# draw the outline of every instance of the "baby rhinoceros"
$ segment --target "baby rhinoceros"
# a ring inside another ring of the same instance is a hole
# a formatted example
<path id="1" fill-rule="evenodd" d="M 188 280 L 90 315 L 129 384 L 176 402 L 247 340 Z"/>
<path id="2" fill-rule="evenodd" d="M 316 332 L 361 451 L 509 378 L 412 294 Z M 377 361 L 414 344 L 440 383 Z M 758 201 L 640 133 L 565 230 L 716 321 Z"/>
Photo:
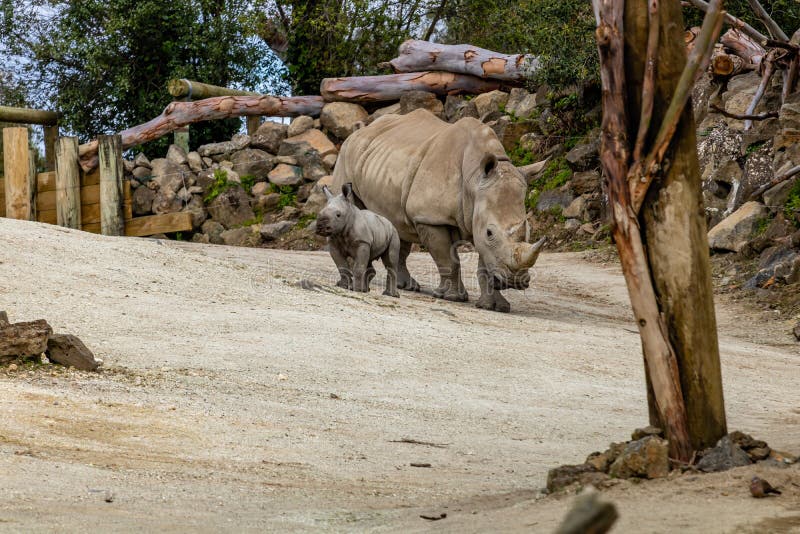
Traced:
<path id="1" fill-rule="evenodd" d="M 327 198 L 327 204 L 318 214 L 316 231 L 319 235 L 327 237 L 331 256 L 336 265 L 341 278 L 336 285 L 359 292 L 368 292 L 370 280 L 376 274 L 371 262 L 379 257 L 387 271 L 384 295 L 399 297 L 397 286 L 397 267 L 399 260 L 400 241 L 397 231 L 389 220 L 369 210 L 361 210 L 355 205 L 352 184 L 347 183 L 342 186 L 342 194 L 334 196 L 326 185 L 323 190 Z"/>

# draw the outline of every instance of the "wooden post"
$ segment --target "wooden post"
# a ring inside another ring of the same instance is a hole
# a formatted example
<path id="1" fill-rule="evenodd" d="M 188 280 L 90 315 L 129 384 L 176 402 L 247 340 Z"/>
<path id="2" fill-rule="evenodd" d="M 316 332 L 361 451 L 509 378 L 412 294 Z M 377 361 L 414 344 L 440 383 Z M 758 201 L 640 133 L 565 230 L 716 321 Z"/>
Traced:
<path id="1" fill-rule="evenodd" d="M 178 129 L 174 132 L 173 140 L 174 144 L 184 149 L 188 154 L 189 150 L 189 142 L 190 138 L 189 127 L 185 126 Z"/>
<path id="2" fill-rule="evenodd" d="M 43 126 L 44 134 L 45 162 L 45 171 L 55 171 L 55 143 L 59 133 L 58 126 L 55 125 Z"/>
<path id="3" fill-rule="evenodd" d="M 120 135 L 103 135 L 98 137 L 99 145 L 100 208 L 101 214 L 101 234 L 111 236 L 119 236 L 124 235 L 124 221 L 122 200 L 123 196 L 123 184 L 124 170 L 122 156 L 122 140 Z"/>
<path id="4" fill-rule="evenodd" d="M 28 130 L 24 127 L 11 127 L 3 129 L 4 168 L 6 208 L 6 217 L 21 220 L 31 220 L 31 213 L 29 176 L 30 168 Z"/>
<path id="5" fill-rule="evenodd" d="M 59 137 L 55 143 L 56 195 L 57 225 L 69 228 L 81 229 L 80 173 L 78 158 L 78 139 L 74 137 Z"/>
<path id="6" fill-rule="evenodd" d="M 36 202 L 37 188 L 37 154 L 35 150 L 31 149 L 30 148 L 29 153 L 28 191 L 30 210 L 30 216 L 29 220 L 33 221 L 37 220 Z"/>
<path id="7" fill-rule="evenodd" d="M 255 134 L 259 127 L 261 123 L 261 117 L 257 116 L 248 116 L 246 119 L 247 134 L 251 136 Z"/>

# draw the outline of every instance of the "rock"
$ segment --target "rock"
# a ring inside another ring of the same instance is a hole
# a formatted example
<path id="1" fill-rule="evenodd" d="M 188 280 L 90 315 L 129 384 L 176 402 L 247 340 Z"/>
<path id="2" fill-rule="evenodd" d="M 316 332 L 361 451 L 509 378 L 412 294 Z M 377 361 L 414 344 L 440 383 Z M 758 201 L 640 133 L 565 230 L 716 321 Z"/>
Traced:
<path id="1" fill-rule="evenodd" d="M 536 205 L 536 212 L 549 212 L 553 207 L 559 207 L 563 209 L 569 206 L 573 200 L 571 192 L 558 189 L 541 192 Z"/>
<path id="2" fill-rule="evenodd" d="M 300 135 L 288 138 L 281 144 L 278 150 L 278 155 L 293 155 L 299 151 L 295 148 L 288 148 L 292 145 L 297 145 L 304 142 L 311 146 L 315 150 L 319 153 L 320 157 L 323 158 L 330 154 L 338 154 L 336 147 L 324 133 L 316 129 L 311 129 Z"/>
<path id="3" fill-rule="evenodd" d="M 731 129 L 723 124 L 712 129 L 705 134 L 700 136 L 698 144 L 698 154 L 702 176 L 704 180 L 708 179 L 717 168 L 741 157 L 741 146 L 743 137 L 741 133 Z"/>
<path id="4" fill-rule="evenodd" d="M 366 110 L 358 104 L 345 102 L 332 102 L 325 105 L 321 112 L 320 119 L 321 125 L 337 138 L 343 140 L 353 133 L 359 123 L 365 124 L 369 116 Z"/>
<path id="5" fill-rule="evenodd" d="M 756 447 L 746 452 L 750 458 L 752 462 L 756 462 L 767 459 L 769 457 L 771 450 L 769 447 Z"/>
<path id="6" fill-rule="evenodd" d="M 208 235 L 200 233 L 196 233 L 192 235 L 192 237 L 191 242 L 195 243 L 206 244 L 210 244 L 210 239 Z"/>
<path id="7" fill-rule="evenodd" d="M 268 120 L 261 124 L 251 139 L 251 147 L 264 150 L 272 154 L 276 154 L 278 152 L 280 145 L 288 136 L 288 125 Z"/>
<path id="8" fill-rule="evenodd" d="M 579 195 L 598 192 L 601 190 L 601 174 L 596 170 L 591 170 L 589 171 L 577 172 L 573 174 L 570 183 L 572 190 Z"/>
<path id="9" fill-rule="evenodd" d="M 639 440 L 643 438 L 648 436 L 652 436 L 663 437 L 663 431 L 661 428 L 650 425 L 642 428 L 636 428 L 632 434 L 632 440 Z"/>
<path id="10" fill-rule="evenodd" d="M 494 91 L 483 93 L 474 97 L 471 101 L 475 107 L 479 117 L 483 117 L 492 112 L 498 111 L 502 111 L 505 107 L 509 99 L 509 94 L 495 89 Z"/>
<path id="11" fill-rule="evenodd" d="M 582 464 L 578 465 L 565 465 L 549 470 L 547 478 L 547 487 L 548 493 L 554 493 L 562 490 L 574 484 L 578 484 L 582 486 L 591 484 L 596 485 L 608 478 L 605 474 L 598 471 L 592 466 L 588 464 Z"/>
<path id="12" fill-rule="evenodd" d="M 130 174 L 133 170 L 135 166 L 135 165 L 132 160 L 123 159 L 123 165 L 124 173 L 126 174 Z"/>
<path id="13" fill-rule="evenodd" d="M 567 152 L 566 159 L 571 168 L 576 171 L 583 171 L 591 169 L 598 165 L 599 149 L 599 144 L 595 141 L 591 141 L 577 145 Z"/>
<path id="14" fill-rule="evenodd" d="M 135 167 L 141 167 L 152 168 L 149 160 L 144 153 L 138 153 L 133 161 Z"/>
<path id="15" fill-rule="evenodd" d="M 328 171 L 328 172 L 332 172 L 338 159 L 338 154 L 329 154 L 324 157 L 322 161 L 324 166 Z"/>
<path id="16" fill-rule="evenodd" d="M 96 371 L 101 363 L 95 359 L 94 355 L 83 343 L 80 339 L 73 335 L 57 334 L 52 334 L 47 343 L 47 356 L 50 361 L 64 366 L 86 371 Z"/>
<path id="17" fill-rule="evenodd" d="M 208 192 L 209 188 L 215 181 L 215 176 L 214 178 L 215 170 L 213 169 L 205 169 L 199 172 L 196 177 L 196 185 L 202 188 L 204 192 Z"/>
<path id="18" fill-rule="evenodd" d="M 223 172 L 224 172 L 226 177 L 226 181 L 234 183 L 241 183 L 241 179 L 240 174 L 230 168 L 222 168 Z"/>
<path id="19" fill-rule="evenodd" d="M 280 164 L 267 175 L 270 182 L 280 186 L 293 186 L 301 184 L 303 181 L 303 169 L 299 167 L 284 164 Z"/>
<path id="20" fill-rule="evenodd" d="M 156 190 L 153 200 L 151 210 L 154 214 L 158 215 L 177 212 L 181 210 L 183 206 L 183 202 L 178 198 L 177 193 L 167 188 Z"/>
<path id="21" fill-rule="evenodd" d="M 147 185 L 152 189 L 165 189 L 176 193 L 184 184 L 184 173 L 179 166 L 164 158 L 158 158 L 151 161 L 152 169 L 151 173 L 152 179 Z"/>
<path id="22" fill-rule="evenodd" d="M 515 88 L 510 91 L 507 102 L 505 106 L 505 112 L 512 115 L 517 118 L 522 119 L 530 118 L 534 113 L 536 109 L 536 96 L 521 88 Z"/>
<path id="23" fill-rule="evenodd" d="M 267 212 L 275 210 L 279 206 L 281 199 L 281 195 L 278 193 L 268 193 L 264 195 L 257 198 L 257 207 L 263 212 Z"/>
<path id="24" fill-rule="evenodd" d="M 214 161 L 210 158 L 206 157 L 202 157 L 202 160 L 205 167 L 208 168 L 212 166 L 213 162 Z"/>
<path id="25" fill-rule="evenodd" d="M 456 122 L 462 118 L 469 117 L 473 118 L 480 119 L 476 106 L 473 100 L 470 100 L 465 103 L 466 104 L 457 110 L 455 116 L 449 122 Z"/>
<path id="26" fill-rule="evenodd" d="M 300 217 L 301 213 L 300 209 L 294 206 L 288 205 L 283 207 L 279 215 L 279 219 L 285 220 L 296 219 Z"/>
<path id="27" fill-rule="evenodd" d="M 738 252 L 743 248 L 756 230 L 760 221 L 769 214 L 767 208 L 758 202 L 752 201 L 744 204 L 740 208 L 711 229 L 708 233 L 709 246 L 714 250 L 718 250 Z"/>
<path id="28" fill-rule="evenodd" d="M 624 450 L 609 468 L 609 473 L 612 477 L 621 478 L 628 478 L 635 477 L 652 479 L 666 477 L 669 473 L 668 441 L 655 436 L 651 435 L 641 439 L 629 442 Z"/>
<path id="29" fill-rule="evenodd" d="M 288 127 L 287 133 L 288 137 L 300 135 L 313 128 L 314 128 L 314 119 L 309 116 L 302 115 L 294 118 L 291 122 Z"/>
<path id="30" fill-rule="evenodd" d="M 740 115 L 745 113 L 761 81 L 761 76 L 755 72 L 748 73 L 739 75 L 732 78 L 728 81 L 727 90 L 723 93 L 722 98 L 723 107 L 727 112 Z M 732 129 L 743 130 L 743 121 L 726 118 L 725 120 Z M 762 99 L 755 111 L 757 113 L 764 111 L 765 101 Z"/>
<path id="31" fill-rule="evenodd" d="M 555 531 L 556 534 L 599 534 L 609 532 L 619 516 L 616 506 L 612 503 L 601 499 L 597 490 L 591 486 L 584 489 L 574 500 L 570 509 L 559 526 Z"/>
<path id="32" fill-rule="evenodd" d="M 207 220 L 201 225 L 201 230 L 203 234 L 208 236 L 210 243 L 215 244 L 223 244 L 222 240 L 221 235 L 225 230 L 224 226 L 218 222 L 211 220 Z"/>
<path id="33" fill-rule="evenodd" d="M 512 121 L 510 117 L 506 116 L 497 120 L 491 127 L 494 130 L 506 151 L 513 151 L 517 146 L 521 136 L 532 131 L 535 126 L 534 121 Z"/>
<path id="34" fill-rule="evenodd" d="M 800 342 L 800 323 L 798 323 L 793 329 L 792 331 L 794 336 L 796 340 Z"/>
<path id="35" fill-rule="evenodd" d="M 732 468 L 751 464 L 752 463 L 747 453 L 738 445 L 733 442 L 729 436 L 725 436 L 718 441 L 716 446 L 703 452 L 703 456 L 697 464 L 697 469 L 706 472 L 715 472 L 727 470 Z"/>
<path id="36" fill-rule="evenodd" d="M 232 137 L 231 141 L 227 141 L 218 143 L 213 143 L 200 146 L 197 151 L 200 156 L 205 157 L 218 156 L 222 155 L 224 156 L 229 155 L 238 150 L 241 150 L 250 145 L 251 141 L 250 137 L 244 134 L 237 134 Z"/>
<path id="37" fill-rule="evenodd" d="M 313 183 L 306 183 L 301 185 L 298 189 L 296 193 L 297 201 L 301 203 L 305 202 L 309 198 L 310 194 L 313 189 L 314 185 Z"/>
<path id="38" fill-rule="evenodd" d="M 260 230 L 261 237 L 266 241 L 274 241 L 289 231 L 294 227 L 294 223 L 287 220 L 274 223 L 261 225 Z"/>
<path id="39" fill-rule="evenodd" d="M 773 214 L 783 209 L 795 184 L 800 180 L 800 177 L 796 176 L 793 178 L 785 181 L 771 188 L 764 192 L 763 197 L 764 204 L 768 207 Z"/>
<path id="40" fill-rule="evenodd" d="M 563 210 L 562 215 L 569 219 L 580 219 L 585 208 L 586 200 L 583 196 L 578 196 L 570 203 L 568 207 Z M 580 223 L 577 224 L 580 226 Z"/>
<path id="41" fill-rule="evenodd" d="M 192 217 L 192 225 L 194 230 L 198 230 L 208 217 L 203 200 L 200 196 L 194 195 L 186 203 L 182 210 L 182 211 L 190 213 Z"/>
<path id="42" fill-rule="evenodd" d="M 454 122 L 458 117 L 460 112 L 467 104 L 466 99 L 460 95 L 447 95 L 445 99 L 444 108 L 444 118 L 449 122 Z"/>
<path id="43" fill-rule="evenodd" d="M 315 215 L 326 205 L 327 200 L 322 189 L 326 185 L 330 187 L 333 181 L 333 177 L 329 175 L 322 178 L 315 183 L 310 193 L 308 198 L 302 208 L 302 215 Z"/>
<path id="44" fill-rule="evenodd" d="M 425 109 L 437 116 L 441 118 L 444 116 L 444 106 L 440 100 L 432 93 L 424 91 L 409 91 L 402 94 L 399 102 L 400 106 L 399 114 L 404 115 L 409 113 L 417 109 Z"/>
<path id="45" fill-rule="evenodd" d="M 564 223 L 564 228 L 569 231 L 574 231 L 579 229 L 582 223 L 578 220 L 573 218 L 568 218 Z"/>
<path id="46" fill-rule="evenodd" d="M 266 180 L 269 172 L 273 169 L 275 157 L 262 150 L 250 148 L 235 152 L 232 157 L 233 170 L 240 176 L 253 176 L 257 182 Z"/>
<path id="47" fill-rule="evenodd" d="M 152 205 L 156 195 L 155 191 L 146 187 L 139 187 L 133 192 L 131 201 L 132 205 L 132 212 L 134 216 L 150 215 L 152 211 Z"/>
<path id="48" fill-rule="evenodd" d="M 52 329 L 46 321 L 42 320 L 0 325 L 0 362 L 6 357 L 28 357 L 32 356 L 39 357 L 47 348 L 48 339 L 52 334 Z"/>
<path id="49" fill-rule="evenodd" d="M 179 166 L 187 163 L 187 154 L 185 150 L 181 147 L 177 145 L 173 144 L 169 146 L 167 153 L 166 159 L 174 164 Z"/>
<path id="50" fill-rule="evenodd" d="M 150 181 L 149 180 L 152 174 L 151 167 L 135 167 L 132 173 L 133 177 L 142 182 Z"/>
<path id="51" fill-rule="evenodd" d="M 270 184 L 266 182 L 259 182 L 254 185 L 251 190 L 251 194 L 257 197 L 266 194 L 270 191 Z"/>
<path id="52" fill-rule="evenodd" d="M 246 222 L 255 219 L 255 214 L 250 205 L 249 197 L 241 186 L 236 185 L 228 188 L 211 201 L 208 207 L 208 211 L 212 218 L 228 229 L 241 225 Z"/>
<path id="53" fill-rule="evenodd" d="M 192 171 L 196 173 L 202 171 L 205 166 L 202 158 L 197 151 L 192 151 L 187 154 L 186 159 L 187 163 Z"/>
<path id="54" fill-rule="evenodd" d="M 400 114 L 400 103 L 398 102 L 389 106 L 383 107 L 373 112 L 368 121 L 370 123 L 379 118 L 385 115 L 392 114 Z"/>
<path id="55" fill-rule="evenodd" d="M 297 161 L 296 165 L 302 167 L 302 174 L 305 179 L 315 181 L 329 173 L 325 166 L 319 152 L 315 149 L 306 141 L 296 141 L 288 140 L 281 145 L 280 153 L 282 157 L 289 157 Z M 336 154 L 329 154 L 327 157 Z"/>
<path id="56" fill-rule="evenodd" d="M 245 247 L 258 247 L 261 243 L 261 235 L 254 226 L 246 226 L 238 228 L 226 230 L 219 235 L 225 245 Z"/>
<path id="57" fill-rule="evenodd" d="M 753 152 L 748 156 L 744 166 L 740 187 L 734 191 L 735 196 L 732 203 L 729 200 L 729 208 L 737 209 L 746 202 L 753 192 L 761 186 L 769 182 L 774 176 L 772 164 L 773 158 L 772 144 L 770 142 L 765 144 Z"/>
<path id="58" fill-rule="evenodd" d="M 585 463 L 591 466 L 599 472 L 606 472 L 611 463 L 608 454 L 599 452 L 592 452 L 587 458 Z"/>

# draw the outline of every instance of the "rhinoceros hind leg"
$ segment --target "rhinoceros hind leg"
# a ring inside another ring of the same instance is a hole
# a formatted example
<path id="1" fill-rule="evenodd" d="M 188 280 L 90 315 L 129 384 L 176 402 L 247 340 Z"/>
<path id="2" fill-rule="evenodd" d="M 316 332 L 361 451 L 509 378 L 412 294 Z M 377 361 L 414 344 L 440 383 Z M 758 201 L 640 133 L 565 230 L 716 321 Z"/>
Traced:
<path id="1" fill-rule="evenodd" d="M 444 226 L 417 225 L 417 231 L 422 242 L 429 251 L 437 266 L 441 278 L 439 287 L 432 292 L 434 297 L 457 302 L 468 302 L 468 295 L 461 279 L 461 270 L 459 258 L 451 234 L 451 228 Z"/>
<path id="2" fill-rule="evenodd" d="M 503 296 L 499 290 L 492 288 L 489 282 L 489 276 L 481 259 L 479 257 L 478 279 L 481 295 L 476 303 L 476 307 L 489 310 L 507 313 L 510 312 L 510 304 Z"/>
<path id="3" fill-rule="evenodd" d="M 420 291 L 420 287 L 416 280 L 412 278 L 405 262 L 410 254 L 412 243 L 410 242 L 400 240 L 399 259 L 397 269 L 397 288 L 412 291 Z"/>
<path id="4" fill-rule="evenodd" d="M 399 237 L 395 234 L 391 240 L 390 245 L 381 257 L 382 262 L 387 271 L 384 295 L 395 297 L 399 297 L 399 293 L 397 287 L 397 266 L 399 262 L 399 258 L 400 242 Z"/>

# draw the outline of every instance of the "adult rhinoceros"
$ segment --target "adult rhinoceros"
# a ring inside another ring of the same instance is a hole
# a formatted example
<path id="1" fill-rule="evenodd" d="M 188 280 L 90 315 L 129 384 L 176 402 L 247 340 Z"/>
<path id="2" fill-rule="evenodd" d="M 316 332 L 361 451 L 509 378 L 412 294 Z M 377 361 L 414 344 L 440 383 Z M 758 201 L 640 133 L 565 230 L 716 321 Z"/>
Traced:
<path id="1" fill-rule="evenodd" d="M 334 172 L 333 187 L 338 192 L 346 182 L 352 182 L 355 195 L 366 208 L 390 219 L 402 239 L 398 272 L 398 288 L 419 291 L 419 285 L 410 275 L 405 263 L 413 243 L 422 243 L 431 254 L 440 274 L 441 282 L 433 296 L 454 301 L 467 301 L 468 296 L 461 279 L 460 263 L 456 247 L 460 241 L 473 242 L 479 254 L 478 278 L 481 292 L 477 307 L 508 312 L 511 306 L 498 290 L 509 288 L 526 289 L 530 280 L 528 269 L 534 265 L 544 240 L 531 244 L 527 243 L 529 231 L 524 204 L 526 185 L 524 178 L 510 161 L 493 130 L 476 119 L 464 118 L 453 124 L 446 123 L 427 111 L 420 109 L 403 116 L 386 115 L 353 133 L 343 144 Z"/>

